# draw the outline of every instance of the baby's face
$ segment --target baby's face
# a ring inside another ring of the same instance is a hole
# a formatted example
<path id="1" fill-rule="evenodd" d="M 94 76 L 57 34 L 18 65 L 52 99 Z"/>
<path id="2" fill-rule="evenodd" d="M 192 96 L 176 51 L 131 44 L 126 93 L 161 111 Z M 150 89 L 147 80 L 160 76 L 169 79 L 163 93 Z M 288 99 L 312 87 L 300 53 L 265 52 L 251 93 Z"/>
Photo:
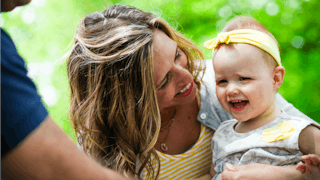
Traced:
<path id="1" fill-rule="evenodd" d="M 276 92 L 274 88 L 273 72 L 273 68 L 267 65 L 264 59 L 265 58 L 262 50 L 254 46 L 247 44 L 234 44 L 231 46 L 223 45 L 218 49 L 216 51 L 213 57 L 213 67 L 215 72 L 216 84 L 216 90 L 217 96 L 224 109 L 232 115 L 236 119 L 241 122 L 261 117 L 267 118 L 265 116 L 270 106 L 274 103 L 274 99 Z"/>

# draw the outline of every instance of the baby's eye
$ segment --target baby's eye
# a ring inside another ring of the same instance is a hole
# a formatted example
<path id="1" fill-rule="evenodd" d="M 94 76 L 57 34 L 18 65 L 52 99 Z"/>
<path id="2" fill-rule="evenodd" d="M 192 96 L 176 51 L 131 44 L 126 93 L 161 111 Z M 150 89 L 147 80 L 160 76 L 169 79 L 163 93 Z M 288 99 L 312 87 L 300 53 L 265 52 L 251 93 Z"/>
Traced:
<path id="1" fill-rule="evenodd" d="M 240 77 L 239 80 L 241 81 L 250 80 L 250 78 L 244 77 Z"/>
<path id="2" fill-rule="evenodd" d="M 217 84 L 220 84 L 227 83 L 227 80 L 221 80 L 217 81 Z"/>

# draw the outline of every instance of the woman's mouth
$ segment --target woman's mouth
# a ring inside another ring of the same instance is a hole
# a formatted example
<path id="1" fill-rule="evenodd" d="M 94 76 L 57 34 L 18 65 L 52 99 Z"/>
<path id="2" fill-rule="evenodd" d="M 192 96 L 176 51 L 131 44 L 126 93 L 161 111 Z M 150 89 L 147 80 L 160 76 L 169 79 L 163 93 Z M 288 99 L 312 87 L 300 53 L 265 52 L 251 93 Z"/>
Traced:
<path id="1" fill-rule="evenodd" d="M 231 101 L 229 102 L 231 106 L 232 110 L 236 111 L 240 111 L 244 109 L 248 102 L 249 101 L 243 100 L 244 101 L 240 100 L 234 100 L 236 101 Z"/>
<path id="2" fill-rule="evenodd" d="M 188 84 L 178 93 L 177 94 L 175 97 L 177 98 L 184 97 L 188 96 L 191 92 L 193 87 L 193 83 L 190 83 Z"/>

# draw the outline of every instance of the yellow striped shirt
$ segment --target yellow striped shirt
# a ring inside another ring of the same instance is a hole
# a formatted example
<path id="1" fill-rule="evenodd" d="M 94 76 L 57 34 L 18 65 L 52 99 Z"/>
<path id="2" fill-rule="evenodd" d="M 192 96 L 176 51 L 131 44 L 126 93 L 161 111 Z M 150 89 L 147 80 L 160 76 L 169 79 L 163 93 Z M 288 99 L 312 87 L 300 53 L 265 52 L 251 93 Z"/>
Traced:
<path id="1" fill-rule="evenodd" d="M 165 154 L 157 150 L 160 160 L 161 167 L 160 169 L 159 180 L 184 179 L 188 179 L 197 178 L 209 173 L 212 160 L 211 141 L 214 131 L 207 127 L 201 124 L 201 129 L 200 136 L 195 145 L 185 153 L 176 155 L 171 155 Z M 147 173 L 145 169 L 142 174 L 143 179 L 145 179 Z"/>

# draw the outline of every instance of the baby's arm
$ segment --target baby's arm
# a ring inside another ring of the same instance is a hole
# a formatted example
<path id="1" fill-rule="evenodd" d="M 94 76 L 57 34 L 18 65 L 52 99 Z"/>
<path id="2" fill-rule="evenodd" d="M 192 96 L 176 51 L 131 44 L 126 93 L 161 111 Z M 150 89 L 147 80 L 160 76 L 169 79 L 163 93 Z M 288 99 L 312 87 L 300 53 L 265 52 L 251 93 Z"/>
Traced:
<path id="1" fill-rule="evenodd" d="M 311 125 L 302 130 L 302 131 L 299 137 L 299 145 L 300 149 L 303 153 L 304 154 L 308 154 L 306 155 L 301 157 L 301 160 L 305 162 L 305 164 L 301 164 L 300 163 L 296 170 L 300 170 L 304 175 L 309 176 L 316 178 L 317 176 L 319 179 L 320 175 L 320 130 L 316 127 L 312 125 Z M 309 178 L 312 179 L 314 178 Z"/>
<path id="2" fill-rule="evenodd" d="M 314 154 L 318 156 L 320 156 L 320 129 L 312 125 L 310 125 L 303 129 L 299 137 L 299 147 L 303 154 Z"/>

